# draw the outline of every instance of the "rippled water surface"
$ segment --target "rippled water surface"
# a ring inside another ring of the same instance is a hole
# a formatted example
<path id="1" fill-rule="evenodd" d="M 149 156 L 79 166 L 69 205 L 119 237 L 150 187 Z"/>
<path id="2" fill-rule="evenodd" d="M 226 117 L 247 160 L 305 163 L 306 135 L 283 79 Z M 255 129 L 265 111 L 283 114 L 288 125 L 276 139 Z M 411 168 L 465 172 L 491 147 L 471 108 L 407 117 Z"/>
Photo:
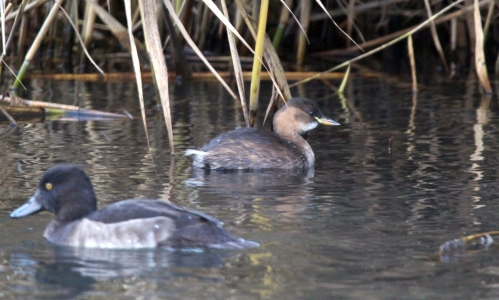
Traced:
<path id="1" fill-rule="evenodd" d="M 309 141 L 316 154 L 316 169 L 313 178 L 290 172 L 208 174 L 191 169 L 190 160 L 181 155 L 185 149 L 199 147 L 218 134 L 244 124 L 240 107 L 215 83 L 198 83 L 172 88 L 173 118 L 176 154 L 170 156 L 166 129 L 151 86 L 146 87 L 148 125 L 150 142 L 149 150 L 140 118 L 135 86 L 131 83 L 29 82 L 26 98 L 57 102 L 114 112 L 128 111 L 135 116 L 134 120 L 104 121 L 64 121 L 20 122 L 16 128 L 0 122 L 0 298 L 41 298 L 124 299 L 147 298 L 189 299 L 196 298 L 240 299 L 268 298 L 273 299 L 444 299 L 471 298 L 496 299 L 499 295 L 499 257 L 495 248 L 472 252 L 448 262 L 427 259 L 445 241 L 471 234 L 498 229 L 499 112 L 496 97 L 482 98 L 474 81 L 437 82 L 423 88 L 414 98 L 409 87 L 386 81 L 357 79 L 352 81 L 345 99 L 337 98 L 326 84 L 319 81 L 294 90 L 292 94 L 314 99 L 324 114 L 342 123 L 337 127 L 319 127 L 310 134 Z M 46 213 L 12 221 L 8 214 L 27 200 L 36 187 L 43 171 L 61 161 L 82 164 L 93 181 L 101 206 L 123 199 L 141 197 L 164 199 L 214 216 L 224 221 L 226 228 L 235 235 L 261 243 L 261 248 L 242 251 L 97 250 L 56 247 L 42 239 L 43 230 L 53 216 Z"/>

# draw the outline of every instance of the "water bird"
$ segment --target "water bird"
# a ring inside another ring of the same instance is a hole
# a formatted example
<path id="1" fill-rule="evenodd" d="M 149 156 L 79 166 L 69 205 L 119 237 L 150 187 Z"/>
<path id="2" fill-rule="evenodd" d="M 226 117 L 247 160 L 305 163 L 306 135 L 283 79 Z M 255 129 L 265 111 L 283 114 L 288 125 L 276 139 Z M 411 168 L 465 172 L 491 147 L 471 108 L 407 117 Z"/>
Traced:
<path id="1" fill-rule="evenodd" d="M 314 152 L 306 140 L 308 132 L 320 124 L 327 125 L 341 125 L 337 122 L 324 116 L 315 103 L 309 99 L 301 98 L 293 98 L 276 112 L 273 119 L 274 132 L 272 133 L 252 128 L 240 128 L 224 133 L 210 141 L 198 150 L 189 149 L 185 152 L 185 156 L 193 155 L 193 166 L 200 168 L 221 170 L 240 169 L 292 169 L 296 168 L 313 169 L 315 160 Z"/>
<path id="2" fill-rule="evenodd" d="M 257 243 L 234 237 L 223 228 L 221 222 L 215 218 L 200 212 L 179 207 L 169 203 L 157 200 L 139 199 L 133 199 L 120 201 L 97 210 L 97 199 L 91 181 L 82 168 L 76 165 L 68 164 L 54 165 L 45 172 L 34 195 L 26 203 L 15 210 L 10 214 L 10 218 L 20 218 L 46 210 L 56 215 L 54 220 L 50 222 L 44 233 L 44 237 L 50 242 L 58 245 L 95 248 L 152 248 L 156 247 L 179 248 L 204 248 L 237 249 L 257 247 Z"/>

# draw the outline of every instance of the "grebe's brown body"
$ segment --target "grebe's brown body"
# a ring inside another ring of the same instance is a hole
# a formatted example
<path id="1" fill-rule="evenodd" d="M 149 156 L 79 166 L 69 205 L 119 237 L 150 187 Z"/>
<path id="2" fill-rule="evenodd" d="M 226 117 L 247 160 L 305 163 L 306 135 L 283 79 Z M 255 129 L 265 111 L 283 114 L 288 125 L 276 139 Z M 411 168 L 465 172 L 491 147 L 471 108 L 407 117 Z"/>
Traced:
<path id="1" fill-rule="evenodd" d="M 200 168 L 217 169 L 274 169 L 313 168 L 315 157 L 311 147 L 303 137 L 310 130 L 314 128 L 319 124 L 330 125 L 339 125 L 339 123 L 324 116 L 314 102 L 303 98 L 293 98 L 276 113 L 273 120 L 274 134 L 251 128 L 243 128 L 224 133 L 213 139 L 199 150 L 187 150 L 185 155 L 194 155 L 193 165 Z"/>

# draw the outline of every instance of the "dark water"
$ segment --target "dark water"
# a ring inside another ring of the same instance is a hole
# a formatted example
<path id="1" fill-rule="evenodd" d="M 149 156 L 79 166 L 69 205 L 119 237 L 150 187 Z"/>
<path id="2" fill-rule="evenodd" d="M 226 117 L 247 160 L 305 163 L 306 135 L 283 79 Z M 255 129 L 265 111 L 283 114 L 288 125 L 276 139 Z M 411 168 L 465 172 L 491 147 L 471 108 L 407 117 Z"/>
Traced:
<path id="1" fill-rule="evenodd" d="M 196 172 L 182 153 L 186 149 L 200 146 L 218 133 L 244 125 L 240 107 L 215 83 L 197 83 L 182 87 L 172 87 L 173 114 L 176 154 L 171 157 L 162 113 L 157 110 L 151 86 L 146 88 L 148 124 L 151 147 L 149 151 L 139 114 L 135 86 L 130 83 L 84 83 L 33 81 L 28 84 L 27 98 L 54 101 L 113 112 L 130 111 L 136 120 L 20 123 L 16 129 L 0 122 L 0 298 L 43 298 L 124 299 L 147 298 L 189 299 L 198 298 L 236 299 L 342 299 L 496 299 L 499 295 L 499 253 L 493 248 L 475 252 L 443 262 L 426 259 L 444 242 L 465 235 L 498 229 L 499 112 L 496 97 L 482 98 L 474 81 L 457 80 L 437 82 L 422 88 L 417 97 L 413 97 L 409 87 L 385 80 L 355 80 L 351 82 L 346 99 L 338 99 L 327 85 L 317 82 L 294 90 L 293 94 L 316 100 L 324 113 L 343 124 L 338 127 L 320 127 L 311 133 L 309 141 L 316 154 L 315 177 L 307 178 L 300 174 L 276 172 L 225 174 Z M 224 221 L 226 228 L 234 234 L 261 243 L 260 248 L 243 251 L 184 251 L 148 250 L 120 251 L 54 247 L 43 240 L 42 233 L 52 216 L 45 213 L 13 221 L 7 214 L 27 200 L 34 190 L 42 173 L 54 163 L 71 162 L 84 165 L 94 183 L 100 206 L 125 198 L 143 197 L 163 199 L 210 214 Z"/>

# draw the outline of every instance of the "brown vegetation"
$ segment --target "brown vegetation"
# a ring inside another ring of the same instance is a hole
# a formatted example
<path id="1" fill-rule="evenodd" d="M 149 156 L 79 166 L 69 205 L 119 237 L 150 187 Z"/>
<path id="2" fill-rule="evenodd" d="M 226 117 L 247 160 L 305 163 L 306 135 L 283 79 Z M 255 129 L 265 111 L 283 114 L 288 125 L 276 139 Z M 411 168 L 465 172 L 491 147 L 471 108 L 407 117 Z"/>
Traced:
<path id="1" fill-rule="evenodd" d="M 195 70 L 210 71 L 233 97 L 240 100 L 245 109 L 247 96 L 242 81 L 247 78 L 242 71 L 252 69 L 252 87 L 249 94 L 250 110 L 244 109 L 247 125 L 254 121 L 248 114 L 254 115 L 258 106 L 258 82 L 261 78 L 259 65 L 263 63 L 263 74 L 269 74 L 280 97 L 285 100 L 291 97 L 287 83 L 290 78 L 284 71 L 310 70 L 320 72 L 311 77 L 309 72 L 299 75 L 302 83 L 336 70 L 346 71 L 351 65 L 353 74 L 359 70 L 358 61 L 364 58 L 362 70 L 370 69 L 379 72 L 413 75 L 413 90 L 417 88 L 416 73 L 452 76 L 475 68 L 485 91 L 490 92 L 486 66 L 492 66 L 497 56 L 494 11 L 496 4 L 493 0 L 424 1 L 406 0 L 358 1 L 251 1 L 237 0 L 233 2 L 148 0 L 105 1 L 101 0 L 73 1 L 20 0 L 9 2 L 3 11 L 4 26 L 2 79 L 12 81 L 15 89 L 21 88 L 24 76 L 53 76 L 60 79 L 62 73 L 71 74 L 69 78 L 89 78 L 86 73 L 102 72 L 100 76 L 90 74 L 90 78 L 131 78 L 127 75 L 134 70 L 140 95 L 143 72 L 151 75 L 157 88 L 159 101 L 163 106 L 167 128 L 171 132 L 171 121 L 169 117 L 168 74 L 190 79 Z M 239 93 L 231 90 L 221 72 L 231 71 L 238 82 Z M 397 42 L 410 38 L 409 47 Z M 173 138 L 170 133 L 171 150 L 173 153 Z M 125 72 L 125 75 L 106 75 Z M 423 82 L 427 76 L 418 76 Z"/>

